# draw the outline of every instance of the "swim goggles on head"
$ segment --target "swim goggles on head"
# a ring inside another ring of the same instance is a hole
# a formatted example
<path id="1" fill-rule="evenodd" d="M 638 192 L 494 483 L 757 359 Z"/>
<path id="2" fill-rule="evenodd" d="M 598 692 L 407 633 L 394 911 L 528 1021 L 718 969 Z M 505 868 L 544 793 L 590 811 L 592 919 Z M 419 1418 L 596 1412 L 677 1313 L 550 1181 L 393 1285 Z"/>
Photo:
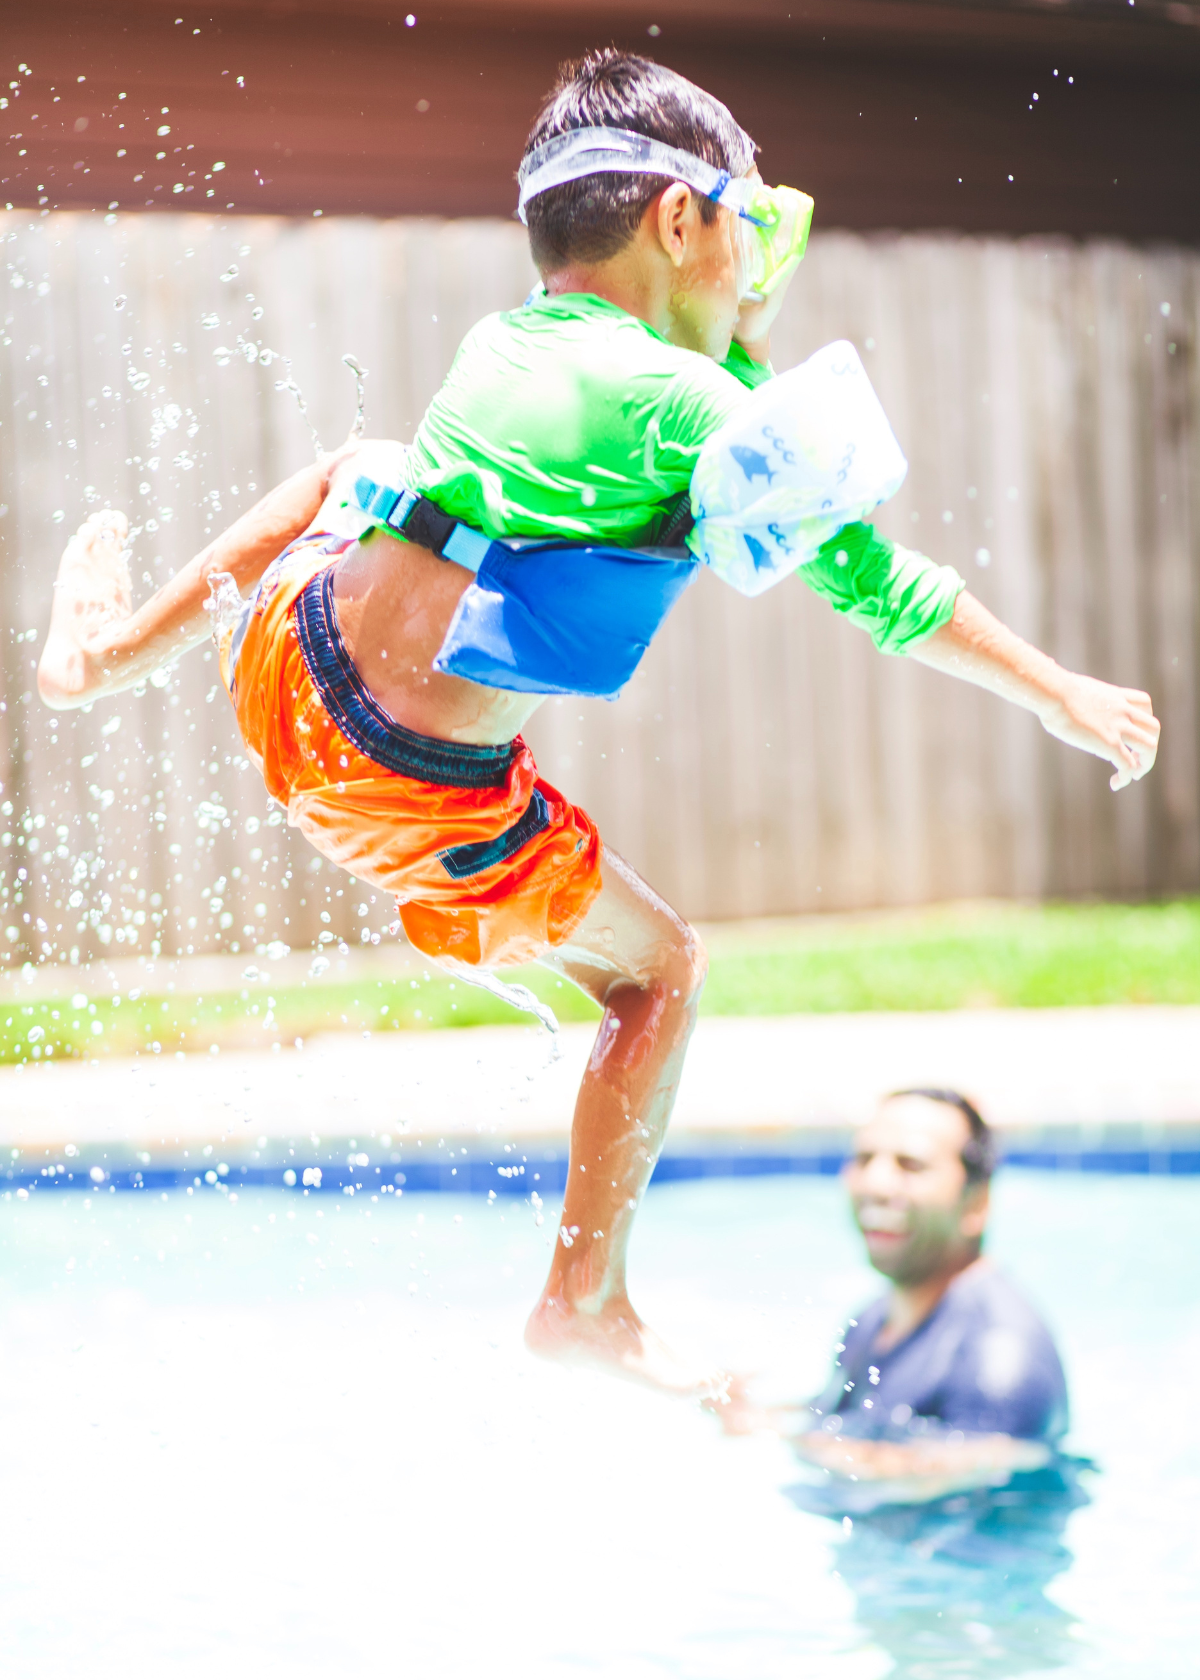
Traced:
<path id="1" fill-rule="evenodd" d="M 814 207 L 811 197 L 788 187 L 768 188 L 755 178 L 736 176 L 698 157 L 641 134 L 620 128 L 590 127 L 570 130 L 539 145 L 524 158 L 518 173 L 520 219 L 525 222 L 528 200 L 554 187 L 597 173 L 661 174 L 680 181 L 729 210 L 734 216 L 741 297 L 766 297 L 804 255 Z"/>

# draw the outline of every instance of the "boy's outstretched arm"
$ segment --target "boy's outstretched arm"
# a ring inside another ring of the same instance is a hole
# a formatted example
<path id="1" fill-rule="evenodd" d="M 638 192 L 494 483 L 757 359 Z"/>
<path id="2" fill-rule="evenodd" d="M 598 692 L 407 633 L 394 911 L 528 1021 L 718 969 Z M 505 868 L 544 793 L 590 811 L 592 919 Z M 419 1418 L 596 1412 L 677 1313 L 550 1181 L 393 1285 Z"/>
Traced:
<path id="1" fill-rule="evenodd" d="M 133 609 L 127 550 L 128 521 L 123 514 L 107 510 L 89 517 L 70 540 L 62 556 L 54 589 L 50 628 L 38 668 L 38 690 L 44 702 L 57 709 L 76 707 L 135 685 L 165 663 L 208 637 L 211 626 L 205 607 L 213 574 L 229 572 L 242 590 L 256 582 L 273 559 L 310 525 L 327 493 L 332 475 L 352 445 L 301 470 L 268 494 L 209 545 L 137 610 Z"/>
<path id="2" fill-rule="evenodd" d="M 910 649 L 912 657 L 929 666 L 981 686 L 1036 713 L 1047 732 L 1069 744 L 1107 760 L 1116 767 L 1109 786 L 1115 791 L 1144 776 L 1154 765 L 1160 730 L 1149 695 L 1067 671 L 1004 626 L 965 589 L 958 594 L 950 621 Z"/>
<path id="3" fill-rule="evenodd" d="M 1064 670 L 1056 662 L 1010 631 L 965 589 L 958 572 L 880 536 L 870 525 L 846 525 L 797 572 L 806 585 L 848 619 L 867 630 L 881 652 L 905 655 L 985 688 L 1034 712 L 1047 731 L 1069 744 L 1111 762 L 1116 770 L 1109 784 L 1116 790 L 1145 775 L 1154 764 L 1160 729 L 1148 695 Z"/>

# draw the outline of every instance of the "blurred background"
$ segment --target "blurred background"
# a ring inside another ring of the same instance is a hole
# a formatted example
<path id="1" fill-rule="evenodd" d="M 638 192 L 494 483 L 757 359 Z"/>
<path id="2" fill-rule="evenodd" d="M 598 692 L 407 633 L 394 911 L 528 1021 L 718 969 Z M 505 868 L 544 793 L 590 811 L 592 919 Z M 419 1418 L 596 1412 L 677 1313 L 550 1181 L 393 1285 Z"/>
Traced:
<path id="1" fill-rule="evenodd" d="M 134 577 L 158 581 L 313 447 L 287 378 L 326 445 L 346 433 L 355 407 L 344 351 L 366 365 L 369 432 L 408 439 L 466 329 L 485 311 L 519 304 L 534 278 L 514 208 L 514 171 L 533 110 L 562 58 L 601 40 L 649 51 L 714 90 L 758 139 L 764 174 L 814 193 L 816 231 L 774 342 L 779 368 L 842 336 L 858 346 L 912 466 L 881 525 L 959 571 L 987 605 L 1066 664 L 1152 691 L 1165 729 L 1156 773 L 1114 800 L 1103 767 L 1049 742 L 1032 718 L 874 649 L 796 585 L 746 603 L 705 577 L 687 596 L 619 703 L 551 702 L 528 731 L 545 773 L 591 810 L 610 839 L 688 916 L 719 920 L 977 898 L 1162 898 L 1200 886 L 1200 734 L 1197 715 L 1199 392 L 1196 364 L 1200 4 L 1011 0 L 755 0 L 734 10 L 710 4 L 444 4 L 414 15 L 382 1 L 234 3 L 191 13 L 155 0 L 96 7 L 11 0 L 6 8 L 0 235 L 6 260 L 0 374 L 0 617 L 5 625 L 0 751 L 6 859 L 28 865 L 21 906 L 0 934 L 8 962 L 157 950 L 182 953 L 363 936 L 357 906 L 286 833 L 242 759 L 211 660 L 189 659 L 162 689 L 58 718 L 34 705 L 32 675 L 59 542 L 92 506 L 122 505 L 140 525 Z"/>
<path id="2" fill-rule="evenodd" d="M 389 1673 L 651 1680 L 935 1680 L 1072 1671 L 1096 1680 L 1181 1680 L 1195 1671 L 1197 1289 L 1192 1231 L 1200 1171 L 1200 373 L 1200 0 L 438 0 L 3 1 L 0 22 L 0 1395 L 11 1499 L 0 1537 L 6 1676 Z M 60 547 L 90 509 L 124 507 L 135 524 L 134 587 L 145 593 L 355 417 L 348 353 L 366 367 L 367 432 L 407 440 L 473 322 L 523 300 L 535 278 L 514 204 L 523 137 L 560 60 L 608 41 L 650 53 L 714 91 L 760 143 L 762 174 L 815 196 L 814 234 L 773 341 L 780 370 L 837 337 L 856 344 L 911 464 L 881 526 L 960 572 L 987 606 L 1066 664 L 1152 692 L 1164 731 L 1153 775 L 1114 798 L 1105 766 L 1047 739 L 1031 716 L 875 649 L 794 581 L 750 602 L 701 576 L 618 703 L 551 701 L 528 730 L 542 769 L 705 935 L 712 966 L 671 1132 L 633 1243 L 637 1301 L 670 1338 L 801 1396 L 825 1380 L 828 1348 L 874 1288 L 833 1175 L 882 1091 L 951 1083 L 980 1099 L 1006 1155 L 989 1249 L 1025 1286 L 1063 1345 L 1079 1448 L 1102 1466 L 1095 1502 L 1023 1515 L 1009 1491 L 1004 1548 L 978 1544 L 978 1501 L 946 1505 L 946 1533 L 819 1518 L 788 1503 L 796 1463 L 781 1440 L 720 1441 L 712 1418 L 529 1362 L 519 1338 L 555 1235 L 574 1091 L 590 1051 L 595 1009 L 545 973 L 525 975 L 565 1023 L 554 1044 L 499 999 L 433 972 L 386 931 L 394 908 L 293 837 L 245 758 L 209 651 L 81 714 L 43 709 L 33 681 Z"/>

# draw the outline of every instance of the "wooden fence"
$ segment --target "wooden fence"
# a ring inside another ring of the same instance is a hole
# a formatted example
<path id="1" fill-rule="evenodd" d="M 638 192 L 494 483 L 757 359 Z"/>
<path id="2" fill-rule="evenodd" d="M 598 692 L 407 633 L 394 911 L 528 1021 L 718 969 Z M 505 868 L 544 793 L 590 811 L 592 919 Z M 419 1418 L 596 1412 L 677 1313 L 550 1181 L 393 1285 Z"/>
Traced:
<path id="1" fill-rule="evenodd" d="M 1099 244 L 826 234 L 814 239 L 775 339 L 779 367 L 840 336 L 857 344 L 911 463 L 908 481 L 880 521 L 888 532 L 959 568 L 985 604 L 1067 664 L 1151 690 L 1165 726 L 1159 764 L 1149 781 L 1114 798 L 1103 766 L 1048 740 L 1031 717 L 903 660 L 885 659 L 795 581 L 748 603 L 705 576 L 688 592 L 620 703 L 551 701 L 528 730 L 545 774 L 594 812 L 608 838 L 688 915 L 715 918 L 918 902 L 971 895 L 1149 895 L 1200 888 L 1200 750 L 1195 676 L 1200 585 L 1200 406 L 1196 354 L 1200 255 Z M 241 753 L 209 654 L 192 654 L 164 687 L 57 718 L 37 705 L 32 679 L 58 547 L 88 507 L 113 501 L 142 521 L 134 577 L 158 580 L 312 447 L 292 393 L 276 387 L 290 373 L 324 442 L 345 434 L 354 409 L 345 351 L 367 365 L 370 432 L 408 438 L 466 329 L 487 310 L 518 304 L 533 279 L 521 229 L 501 222 L 208 220 L 202 217 L 0 216 L 5 264 L 0 362 L 0 568 L 4 711 L 0 715 L 0 945 L 11 961 L 80 951 L 312 943 L 323 930 L 356 941 L 388 915 L 275 822 Z"/>

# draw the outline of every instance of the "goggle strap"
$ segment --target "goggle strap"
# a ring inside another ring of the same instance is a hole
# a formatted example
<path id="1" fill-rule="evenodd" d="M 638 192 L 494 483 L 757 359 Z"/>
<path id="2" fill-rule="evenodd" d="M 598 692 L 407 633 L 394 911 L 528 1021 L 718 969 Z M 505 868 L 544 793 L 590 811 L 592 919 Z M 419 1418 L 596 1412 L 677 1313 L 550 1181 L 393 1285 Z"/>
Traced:
<path id="1" fill-rule="evenodd" d="M 636 132 L 617 128 L 592 127 L 575 129 L 551 138 L 533 150 L 523 161 L 518 174 L 519 196 L 518 215 L 524 223 L 527 201 L 554 187 L 599 173 L 625 173 L 669 176 L 741 215 L 746 215 L 754 187 L 703 159 Z"/>

